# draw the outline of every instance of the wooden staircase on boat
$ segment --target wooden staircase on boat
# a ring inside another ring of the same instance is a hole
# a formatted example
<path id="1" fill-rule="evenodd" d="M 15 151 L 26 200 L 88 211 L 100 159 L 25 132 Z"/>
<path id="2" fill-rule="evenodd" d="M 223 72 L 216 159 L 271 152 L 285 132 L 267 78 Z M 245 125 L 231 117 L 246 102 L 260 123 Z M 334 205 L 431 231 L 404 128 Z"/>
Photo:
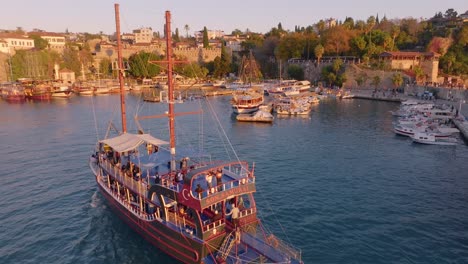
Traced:
<path id="1" fill-rule="evenodd" d="M 225 261 L 235 243 L 236 240 L 234 235 L 232 234 L 235 232 L 231 233 L 224 239 L 224 240 L 218 252 L 217 259 L 219 259 Z"/>

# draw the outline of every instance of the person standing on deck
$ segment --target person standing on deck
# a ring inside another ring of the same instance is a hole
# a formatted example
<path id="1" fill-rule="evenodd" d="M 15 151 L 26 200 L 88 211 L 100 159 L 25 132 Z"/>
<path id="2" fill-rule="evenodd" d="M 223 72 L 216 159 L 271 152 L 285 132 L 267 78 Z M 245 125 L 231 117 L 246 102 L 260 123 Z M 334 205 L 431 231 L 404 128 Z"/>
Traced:
<path id="1" fill-rule="evenodd" d="M 197 189 L 196 187 L 195 191 L 198 195 L 199 200 L 200 199 L 202 198 L 202 194 L 204 190 L 203 189 L 200 185 L 201 184 L 197 184 Z"/>
<path id="2" fill-rule="evenodd" d="M 212 186 L 213 174 L 211 171 L 207 173 L 205 177 L 207 184 L 209 190 L 211 190 Z"/>
<path id="3" fill-rule="evenodd" d="M 238 207 L 237 207 L 235 203 L 233 203 L 233 207 L 229 213 L 225 215 L 227 216 L 231 215 L 232 217 L 231 216 L 232 223 L 235 225 L 233 226 L 237 226 L 238 222 L 239 214 L 240 216 L 240 211 Z"/>
<path id="4" fill-rule="evenodd" d="M 222 191 L 222 170 L 220 169 L 218 169 L 216 175 L 217 184 L 218 188 L 218 191 Z"/>

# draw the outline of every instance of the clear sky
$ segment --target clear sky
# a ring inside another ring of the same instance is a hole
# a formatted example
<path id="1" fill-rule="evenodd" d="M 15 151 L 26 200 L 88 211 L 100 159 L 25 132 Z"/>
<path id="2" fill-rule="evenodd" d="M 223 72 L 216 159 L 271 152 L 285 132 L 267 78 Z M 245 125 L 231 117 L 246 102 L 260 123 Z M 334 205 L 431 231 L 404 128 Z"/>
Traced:
<path id="1" fill-rule="evenodd" d="M 202 29 L 205 25 L 209 30 L 222 30 L 229 35 L 235 28 L 244 31 L 248 29 L 253 32 L 266 33 L 281 22 L 283 29 L 294 30 L 295 25 L 306 26 L 314 24 L 321 19 L 332 18 L 343 20 L 347 17 L 365 20 L 372 15 L 378 15 L 380 19 L 385 15 L 388 19 L 412 17 L 417 18 L 430 18 L 437 12 L 445 13 L 447 9 L 452 8 L 460 14 L 468 11 L 468 0 L 336 0 L 332 1 L 328 0 L 239 0 L 235 1 L 213 0 L 168 0 L 164 1 L 150 0 L 123 0 L 119 2 L 108 0 L 11 0 L 1 4 L 0 29 L 15 29 L 19 26 L 28 31 L 37 28 L 52 32 L 63 32 L 67 29 L 71 32 L 81 32 L 98 33 L 102 31 L 108 34 L 115 32 L 114 3 L 120 3 L 121 23 L 121 32 L 126 33 L 141 27 L 152 27 L 154 31 L 162 31 L 164 20 L 164 11 L 169 10 L 172 14 L 172 29 L 179 28 L 180 35 L 185 35 L 184 25 L 188 25 L 190 29 L 189 34 Z"/>

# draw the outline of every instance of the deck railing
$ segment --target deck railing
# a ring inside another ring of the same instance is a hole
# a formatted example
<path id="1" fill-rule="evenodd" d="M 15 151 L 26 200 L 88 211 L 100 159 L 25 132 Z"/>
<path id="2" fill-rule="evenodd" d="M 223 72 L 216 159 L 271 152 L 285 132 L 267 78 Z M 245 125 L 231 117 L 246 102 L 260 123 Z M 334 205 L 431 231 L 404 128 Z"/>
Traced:
<path id="1" fill-rule="evenodd" d="M 149 214 L 145 212 L 143 212 L 137 207 L 130 202 L 125 199 L 121 197 L 117 191 L 110 189 L 107 185 L 107 181 L 106 183 L 105 179 L 103 175 L 99 183 L 108 194 L 114 198 L 114 200 L 124 207 L 130 212 L 139 218 L 143 220 L 148 221 L 161 220 L 160 215 L 160 211 L 158 207 L 155 213 L 153 213 Z"/>

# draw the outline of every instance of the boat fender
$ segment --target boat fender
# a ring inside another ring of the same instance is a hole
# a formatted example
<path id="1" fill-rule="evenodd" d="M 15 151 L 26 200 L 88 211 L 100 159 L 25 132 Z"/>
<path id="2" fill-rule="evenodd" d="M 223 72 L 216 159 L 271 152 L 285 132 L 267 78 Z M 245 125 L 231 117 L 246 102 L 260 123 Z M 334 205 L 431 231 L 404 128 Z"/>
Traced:
<path id="1" fill-rule="evenodd" d="M 212 233 L 213 231 L 213 235 L 216 235 L 217 233 L 217 229 L 213 229 Z"/>
<path id="2" fill-rule="evenodd" d="M 213 186 L 210 190 L 210 191 L 212 194 L 215 193 L 215 188 Z"/>

